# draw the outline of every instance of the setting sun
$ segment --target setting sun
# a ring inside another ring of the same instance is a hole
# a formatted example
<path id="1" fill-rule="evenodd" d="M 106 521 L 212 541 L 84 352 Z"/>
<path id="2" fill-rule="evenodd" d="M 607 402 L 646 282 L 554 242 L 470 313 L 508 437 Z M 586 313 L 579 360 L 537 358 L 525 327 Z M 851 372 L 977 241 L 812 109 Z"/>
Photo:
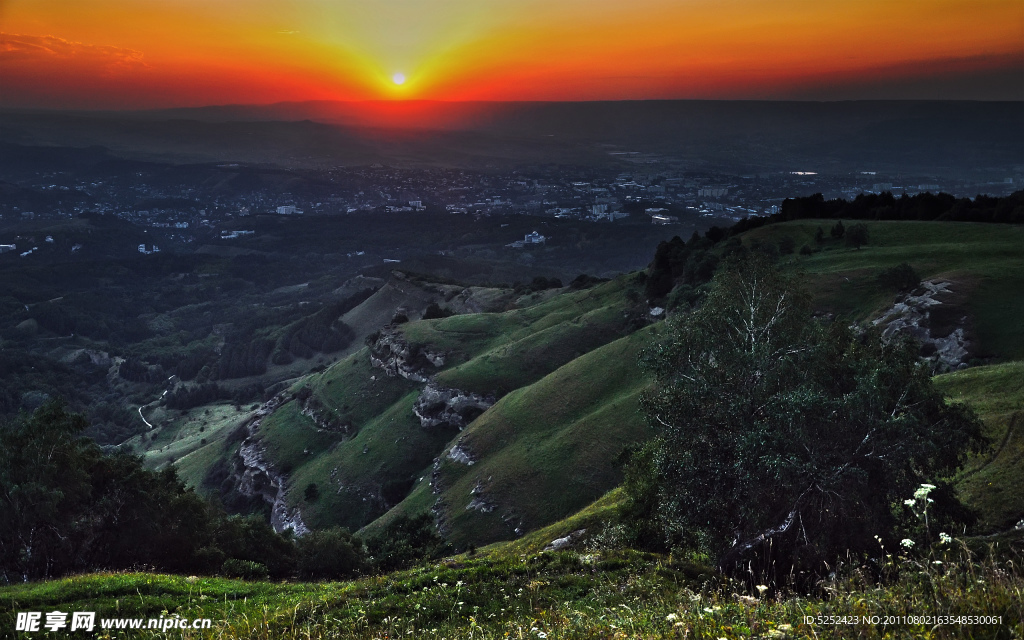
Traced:
<path id="1" fill-rule="evenodd" d="M 234 3 L 101 0 L 72 4 L 59 0 L 0 0 L 0 105 L 57 108 L 133 108 L 313 100 L 418 99 L 456 101 L 703 99 L 860 99 L 908 96 L 920 98 L 1015 98 L 1024 57 L 1019 33 L 1023 12 L 1019 0 L 934 0 L 938 8 L 907 0 L 838 0 L 834 2 L 737 0 L 727 3 L 640 0 L 629 6 L 607 0 L 556 3 L 522 0 L 496 4 L 454 0 L 438 3 L 398 0 L 379 12 L 353 0 L 335 2 L 251 0 L 243 20 Z"/>

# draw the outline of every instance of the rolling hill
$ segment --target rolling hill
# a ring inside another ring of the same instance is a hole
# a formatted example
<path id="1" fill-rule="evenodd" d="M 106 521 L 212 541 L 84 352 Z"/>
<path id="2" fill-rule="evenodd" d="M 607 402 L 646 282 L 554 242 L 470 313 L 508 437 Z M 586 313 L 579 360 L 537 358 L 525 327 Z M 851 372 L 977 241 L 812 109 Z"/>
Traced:
<path id="1" fill-rule="evenodd" d="M 396 306 L 421 307 L 426 297 L 399 295 L 402 283 L 388 285 L 345 317 L 363 317 L 364 334 L 372 323 L 385 323 L 363 346 L 323 371 L 294 382 L 267 416 L 251 421 L 232 441 L 223 430 L 176 463 L 191 483 L 214 492 L 212 468 L 229 463 L 239 474 L 238 453 L 242 437 L 262 451 L 263 463 L 282 488 L 275 503 L 287 513 L 299 513 L 306 527 L 340 525 L 372 535 L 400 515 L 432 514 L 440 532 L 458 548 L 517 538 L 574 514 L 618 485 L 623 451 L 654 434 L 638 410 L 638 398 L 649 382 L 636 363 L 640 351 L 657 340 L 659 325 L 642 299 L 644 275 L 631 273 L 584 290 L 554 289 L 503 300 L 511 309 L 386 325 Z M 882 317 L 882 329 L 903 316 L 891 312 L 928 300 L 927 317 L 914 325 L 938 341 L 956 333 L 964 350 L 951 365 L 935 359 L 936 370 L 959 369 L 936 380 L 954 399 L 976 405 L 997 448 L 973 460 L 957 481 L 962 495 L 980 511 L 983 531 L 1003 530 L 1024 516 L 1024 504 L 1004 497 L 1020 494 L 1018 363 L 1024 356 L 1024 334 L 1017 319 L 1024 311 L 1024 229 L 1004 225 L 934 222 L 868 222 L 869 244 L 856 250 L 836 240 L 815 241 L 816 230 L 833 222 L 812 220 L 770 225 L 748 232 L 738 240 L 746 247 L 808 246 L 809 250 L 779 256 L 782 264 L 800 274 L 822 316 L 868 325 Z M 905 261 L 927 283 L 946 283 L 940 293 L 893 291 L 878 274 Z M 736 240 L 720 246 L 722 252 L 735 251 Z M 495 293 L 478 292 L 479 299 L 495 300 Z"/>

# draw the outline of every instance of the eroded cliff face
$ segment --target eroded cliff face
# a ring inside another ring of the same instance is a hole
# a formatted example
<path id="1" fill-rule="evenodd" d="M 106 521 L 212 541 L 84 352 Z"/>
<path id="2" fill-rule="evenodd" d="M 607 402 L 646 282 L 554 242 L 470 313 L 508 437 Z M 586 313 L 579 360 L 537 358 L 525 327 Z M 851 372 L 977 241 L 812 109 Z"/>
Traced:
<path id="1" fill-rule="evenodd" d="M 275 531 L 280 532 L 290 529 L 299 537 L 310 531 L 302 519 L 300 509 L 287 507 L 287 476 L 275 469 L 267 459 L 264 448 L 257 437 L 257 432 L 263 419 L 283 404 L 284 399 L 280 394 L 260 407 L 246 426 L 248 435 L 241 443 L 238 456 L 242 466 L 242 471 L 237 483 L 238 491 L 244 495 L 261 498 L 271 505 L 271 524 Z"/>
<path id="2" fill-rule="evenodd" d="M 368 339 L 371 364 L 391 376 L 400 376 L 416 382 L 427 382 L 433 371 L 445 364 L 445 353 L 421 348 L 410 345 L 403 335 L 389 324 Z"/>
<path id="3" fill-rule="evenodd" d="M 414 405 L 413 410 L 424 428 L 443 426 L 456 427 L 461 430 L 495 403 L 495 397 L 466 392 L 458 389 L 442 387 L 434 382 L 429 382 L 420 394 Z"/>
<path id="4" fill-rule="evenodd" d="M 331 411 L 321 405 L 323 404 L 316 398 L 311 396 L 299 401 L 301 405 L 300 414 L 309 418 L 315 425 L 319 431 L 331 432 L 345 434 L 350 434 L 353 429 L 351 423 L 338 419 Z"/>
<path id="5" fill-rule="evenodd" d="M 898 299 L 893 306 L 880 317 L 873 321 L 873 325 L 882 327 L 884 340 L 899 335 L 910 335 L 922 344 L 922 358 L 930 362 L 937 373 L 966 367 L 974 349 L 969 330 L 969 316 L 961 306 L 954 283 L 937 280 L 923 281 L 917 290 Z"/>

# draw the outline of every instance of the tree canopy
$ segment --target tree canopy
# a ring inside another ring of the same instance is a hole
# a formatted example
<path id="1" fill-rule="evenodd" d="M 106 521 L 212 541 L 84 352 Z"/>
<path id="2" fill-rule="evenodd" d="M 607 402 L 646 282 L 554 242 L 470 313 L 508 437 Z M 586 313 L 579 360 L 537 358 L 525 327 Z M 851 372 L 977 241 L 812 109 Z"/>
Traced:
<path id="1" fill-rule="evenodd" d="M 842 552 L 868 550 L 877 534 L 890 539 L 898 525 L 897 506 L 923 481 L 938 484 L 961 465 L 968 451 L 983 445 L 979 422 L 967 407 L 951 405 L 933 388 L 928 370 L 918 362 L 916 346 L 903 341 L 883 342 L 877 333 L 812 319 L 808 296 L 764 256 L 754 253 L 719 270 L 704 303 L 696 311 L 669 322 L 664 340 L 643 354 L 641 364 L 654 373 L 657 385 L 642 400 L 645 414 L 662 435 L 644 460 L 654 480 L 633 482 L 633 504 L 644 504 L 668 544 L 706 551 L 726 570 L 757 565 L 765 572 L 813 571 Z"/>

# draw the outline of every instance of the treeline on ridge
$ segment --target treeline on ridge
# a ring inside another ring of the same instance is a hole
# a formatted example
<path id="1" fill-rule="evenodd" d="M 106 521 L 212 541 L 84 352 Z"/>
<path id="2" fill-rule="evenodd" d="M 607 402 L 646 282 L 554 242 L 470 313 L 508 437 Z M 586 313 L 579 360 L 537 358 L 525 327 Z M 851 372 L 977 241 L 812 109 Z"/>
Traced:
<path id="1" fill-rule="evenodd" d="M 865 225 L 854 224 L 847 233 L 841 219 L 865 220 L 966 221 L 996 223 L 1024 223 L 1024 191 L 1019 191 L 1001 198 L 980 195 L 972 199 L 955 197 L 945 193 L 895 197 L 890 193 L 858 195 L 852 202 L 842 199 L 825 200 L 821 193 L 806 197 L 785 199 L 779 213 L 768 216 L 743 218 L 728 228 L 713 226 L 702 236 L 696 233 L 686 242 L 678 236 L 660 243 L 646 273 L 645 295 L 652 304 L 663 304 L 671 310 L 684 303 L 692 306 L 705 290 L 716 270 L 720 260 L 738 256 L 748 251 L 737 237 L 745 232 L 771 224 L 804 219 L 838 219 L 831 231 L 833 240 L 847 235 L 847 244 L 855 248 L 868 243 Z M 791 238 L 783 238 L 779 245 L 755 241 L 748 250 L 774 255 L 794 253 L 795 245 Z"/>
<path id="2" fill-rule="evenodd" d="M 946 193 L 933 194 L 929 192 L 895 197 L 890 191 L 879 194 L 860 194 L 851 201 L 840 199 L 825 200 L 821 193 L 801 198 L 787 198 L 783 202 L 779 213 L 763 217 L 745 218 L 729 228 L 729 235 L 737 235 L 749 230 L 773 223 L 805 219 L 899 220 L 930 221 L 951 221 L 1024 224 L 1024 191 L 1018 191 L 1008 196 L 998 197 L 979 195 L 974 198 L 958 198 Z"/>

